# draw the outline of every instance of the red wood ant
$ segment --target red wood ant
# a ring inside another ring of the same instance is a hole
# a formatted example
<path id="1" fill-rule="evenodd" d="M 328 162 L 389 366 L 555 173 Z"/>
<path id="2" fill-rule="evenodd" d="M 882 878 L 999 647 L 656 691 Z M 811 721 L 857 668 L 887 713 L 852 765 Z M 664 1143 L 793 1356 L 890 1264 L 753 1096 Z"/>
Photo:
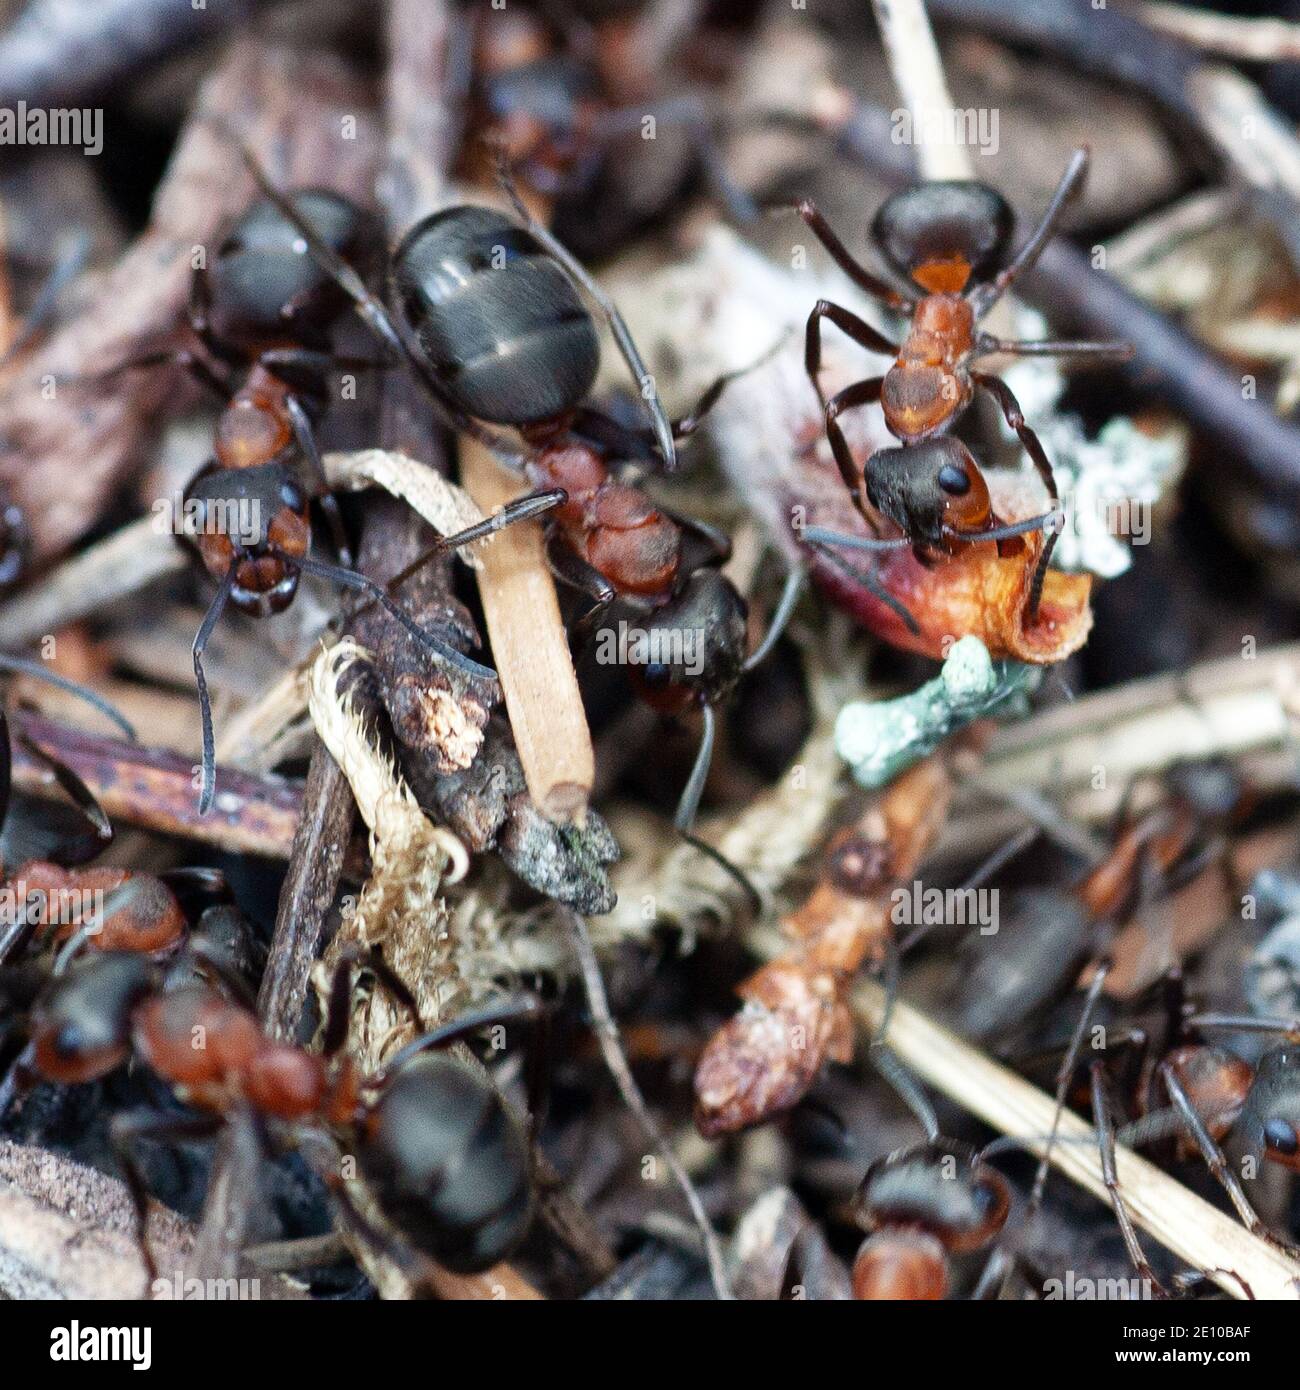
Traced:
<path id="1" fill-rule="evenodd" d="M 179 1117 L 147 1111 L 117 1117 L 111 1135 L 135 1204 L 140 1245 L 151 1280 L 157 1272 L 145 1238 L 147 1191 L 132 1150 L 142 1137 L 163 1141 L 208 1136 L 242 1111 L 285 1126 L 324 1129 L 349 1144 L 382 1213 L 412 1246 L 455 1272 L 485 1270 L 506 1256 L 526 1234 L 534 1206 L 529 1142 L 489 1082 L 463 1062 L 434 1051 L 489 1026 L 538 1019 L 541 1005 L 530 995 L 483 1007 L 426 1032 L 398 1052 L 382 1070 L 364 1078 L 343 1052 L 355 966 L 374 972 L 418 1020 L 415 1001 L 400 980 L 377 956 L 344 959 L 331 983 L 322 1055 L 265 1036 L 252 1010 L 209 987 L 175 983 L 154 963 L 137 953 L 105 952 L 82 957 L 38 993 L 28 1012 L 26 1045 L 12 1076 L 19 1092 L 40 1080 L 71 1085 L 100 1078 L 134 1057 L 170 1085 L 197 1113 Z M 388 1242 L 352 1205 L 336 1172 L 322 1171 L 320 1175 L 367 1237 Z"/>
<path id="2" fill-rule="evenodd" d="M 1004 1178 L 971 1147 L 935 1135 L 925 1143 L 892 1153 L 870 1166 L 855 1199 L 863 1222 L 872 1232 L 857 1252 L 852 1271 L 854 1297 L 861 1300 L 940 1300 L 948 1290 L 948 1255 L 974 1252 L 987 1246 L 1003 1230 L 1011 1205 L 1010 1190 Z"/>
<path id="3" fill-rule="evenodd" d="M 533 452 L 518 462 L 536 489 L 476 526 L 442 539 L 389 583 L 392 590 L 434 556 L 484 538 L 519 520 L 550 512 L 550 558 L 557 577 L 591 598 L 596 606 L 581 622 L 584 633 L 616 598 L 648 614 L 648 647 L 672 655 L 633 671 L 638 692 L 655 708 L 672 714 L 698 707 L 704 720 L 700 751 L 674 816 L 678 831 L 735 875 L 735 869 L 691 833 L 716 739 L 714 707 L 728 698 L 742 675 L 767 655 L 794 608 L 802 576 L 792 572 L 764 642 L 746 658 L 746 604 L 720 569 L 731 550 L 721 532 L 658 507 L 643 490 L 613 477 L 610 460 L 648 460 L 656 440 L 665 466 L 675 465 L 675 442 L 689 437 L 732 377 L 715 380 L 690 416 L 669 423 L 655 396 L 653 438 L 584 404 L 599 365 L 595 326 L 574 285 L 585 286 L 601 306 L 635 379 L 648 380 L 638 352 L 616 309 L 568 252 L 526 211 L 504 170 L 501 178 L 521 221 L 484 206 L 457 205 L 423 219 L 405 235 L 394 254 L 391 275 L 397 322 L 355 273 L 272 188 L 248 154 L 262 189 L 285 211 L 385 343 L 398 345 L 437 400 L 448 402 L 455 418 L 515 426 Z M 702 647 L 691 660 L 682 638 L 690 633 Z M 704 552 L 691 562 L 684 553 L 688 538 Z"/>
<path id="4" fill-rule="evenodd" d="M 191 284 L 189 324 L 202 352 L 187 348 L 145 352 L 98 373 L 94 380 L 106 380 L 126 370 L 169 363 L 184 366 L 225 401 L 214 432 L 214 459 L 193 478 L 184 495 L 186 529 L 181 538 L 195 547 L 205 569 L 220 584 L 194 641 L 193 660 L 202 720 L 203 752 L 199 812 L 209 811 L 215 792 L 215 755 L 210 703 L 201 656 L 227 601 L 252 617 L 281 612 L 292 602 L 303 571 L 367 594 L 437 656 L 484 680 L 496 675 L 421 628 L 372 580 L 352 569 L 337 506 L 327 490 L 319 494 L 333 527 L 342 567 L 310 557 L 309 493 L 296 476 L 296 464 L 305 457 L 322 488 L 325 478 L 312 426 L 327 402 L 327 373 L 334 368 L 377 363 L 339 357 L 330 349 L 329 330 L 350 304 L 334 278 L 303 245 L 294 218 L 310 218 L 316 238 L 335 255 L 361 251 L 368 223 L 363 213 L 339 195 L 307 189 L 282 202 L 259 198 L 234 224 L 219 247 L 211 269 L 196 267 Z"/>
<path id="5" fill-rule="evenodd" d="M 845 410 L 879 401 L 888 429 L 908 446 L 931 440 L 949 428 L 982 388 L 996 400 L 1009 427 L 1017 434 L 1055 505 L 1059 495 L 1052 467 L 1009 386 L 996 374 L 975 369 L 980 358 L 1001 354 L 1127 360 L 1134 350 L 1130 344 L 1059 340 L 1005 341 L 978 329 L 978 323 L 1018 278 L 1034 265 L 1068 206 L 1080 194 L 1088 167 L 1088 150 L 1082 147 L 1074 153 L 1041 221 L 1016 254 L 1010 255 L 1014 215 L 998 192 L 974 181 L 933 181 L 893 194 L 879 209 L 871 227 L 871 239 L 904 288 L 894 286 L 866 269 L 850 253 L 812 201 L 804 200 L 794 208 L 856 286 L 889 308 L 907 313 L 911 324 L 900 346 L 850 311 L 827 300 L 819 300 L 808 317 L 805 365 L 824 407 L 828 439 L 842 477 L 864 519 L 874 527 L 861 475 L 838 421 Z M 828 320 L 861 346 L 896 359 L 885 375 L 853 383 L 827 400 L 820 389 L 822 319 Z M 1056 534 L 1045 543 L 1029 609 L 1034 614 Z M 967 496 L 960 488 L 950 495 L 942 477 L 928 472 L 945 495 Z M 920 499 L 927 510 L 942 498 L 932 495 Z M 876 492 L 888 492 L 877 476 Z"/>

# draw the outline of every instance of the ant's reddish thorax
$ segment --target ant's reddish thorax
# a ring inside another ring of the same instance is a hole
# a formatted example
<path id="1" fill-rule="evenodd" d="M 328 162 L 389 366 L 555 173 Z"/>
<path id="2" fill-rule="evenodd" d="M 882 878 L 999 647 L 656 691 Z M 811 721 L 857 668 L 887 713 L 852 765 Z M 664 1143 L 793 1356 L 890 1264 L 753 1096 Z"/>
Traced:
<path id="1" fill-rule="evenodd" d="M 880 401 L 890 430 L 904 442 L 922 438 L 941 427 L 968 402 L 972 388 L 964 364 L 974 345 L 974 314 L 968 301 L 955 293 L 932 293 L 920 301 L 914 313 L 910 332 L 900 348 L 898 359 L 883 378 Z"/>
<path id="2" fill-rule="evenodd" d="M 288 387 L 261 365 L 252 367 L 244 384 L 231 400 L 218 419 L 214 437 L 214 455 L 221 468 L 244 468 L 271 462 L 293 442 L 293 432 L 286 402 Z"/>

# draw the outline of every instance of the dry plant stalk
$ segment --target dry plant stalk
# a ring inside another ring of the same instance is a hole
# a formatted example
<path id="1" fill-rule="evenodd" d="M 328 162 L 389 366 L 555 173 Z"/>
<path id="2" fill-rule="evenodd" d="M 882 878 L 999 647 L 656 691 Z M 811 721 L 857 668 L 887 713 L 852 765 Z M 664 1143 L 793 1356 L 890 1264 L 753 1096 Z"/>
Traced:
<path id="1" fill-rule="evenodd" d="M 1117 1145 L 1116 1160 L 1120 1189 L 1136 1223 L 1194 1269 L 1206 1271 L 1231 1297 L 1245 1298 L 1238 1275 L 1255 1299 L 1294 1300 L 1300 1297 L 1300 1265 L 1273 1245 L 1250 1234 L 1234 1217 L 1224 1214 L 1129 1149 Z M 917 1075 L 1003 1134 L 1025 1137 L 1027 1147 L 1040 1155 L 1055 1114 L 1055 1100 L 901 1001 L 894 1006 L 888 1032 L 889 1048 Z M 1069 1111 L 1062 1112 L 1051 1164 L 1102 1201 L 1109 1202 L 1093 1128 Z M 878 1028 L 884 1009 L 884 991 L 866 980 L 852 992 L 852 1009 L 860 1024 L 873 1033 Z M 770 956 L 783 948 L 773 936 L 759 945 Z"/>
<path id="2" fill-rule="evenodd" d="M 553 581 L 546 562 L 543 529 L 537 522 L 519 522 L 498 533 L 484 550 L 478 585 L 515 742 L 532 800 L 547 818 L 560 823 L 583 823 L 595 774 L 594 752 Z M 522 493 L 519 484 L 507 474 L 485 448 L 472 439 L 460 439 L 461 474 L 466 487 L 484 513 L 492 513 Z"/>
<path id="3" fill-rule="evenodd" d="M 853 1053 L 853 1032 L 848 1010 L 848 989 L 862 963 L 880 958 L 889 935 L 889 913 L 894 887 L 910 879 L 943 823 L 952 794 L 952 776 L 946 757 L 936 753 L 905 773 L 852 824 L 830 840 L 819 881 L 808 900 L 780 923 L 787 944 L 771 961 L 737 987 L 746 1006 L 716 1033 L 702 1053 L 695 1073 L 696 1125 L 709 1138 L 757 1125 L 795 1106 L 805 1095 L 828 1058 L 848 1062 Z"/>

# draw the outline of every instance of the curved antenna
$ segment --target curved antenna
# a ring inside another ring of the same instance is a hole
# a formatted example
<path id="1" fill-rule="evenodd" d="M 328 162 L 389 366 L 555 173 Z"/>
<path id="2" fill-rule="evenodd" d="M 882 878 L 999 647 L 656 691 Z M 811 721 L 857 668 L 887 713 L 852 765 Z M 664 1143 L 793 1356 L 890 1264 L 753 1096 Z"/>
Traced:
<path id="1" fill-rule="evenodd" d="M 802 591 L 807 572 L 802 566 L 794 565 L 788 572 L 783 590 L 765 635 L 759 645 L 742 664 L 742 672 L 748 673 L 762 663 L 782 636 L 792 616 Z"/>
<path id="2" fill-rule="evenodd" d="M 817 545 L 838 545 L 845 548 L 874 552 L 884 552 L 897 550 L 911 546 L 912 542 L 910 538 L 905 536 L 886 538 L 865 537 L 836 531 L 832 529 L 818 526 L 802 527 L 801 535 L 807 542 Z"/>
<path id="3" fill-rule="evenodd" d="M 633 377 L 639 396 L 646 405 L 666 471 L 671 472 L 676 469 L 676 454 L 672 426 L 661 400 L 653 375 L 648 371 L 627 325 L 616 305 L 575 257 L 532 214 L 520 197 L 510 172 L 503 148 L 497 143 L 494 147 L 494 160 L 499 183 L 518 215 L 531 233 L 579 287 L 585 290 L 605 316 L 617 345 Z"/>
<path id="4" fill-rule="evenodd" d="M 89 688 L 49 670 L 43 662 L 15 656 L 7 653 L 0 653 L 0 670 L 6 670 L 40 679 L 79 698 L 98 710 L 118 726 L 130 741 L 138 743 L 138 736 L 134 727 L 112 703 Z"/>
<path id="5" fill-rule="evenodd" d="M 215 791 L 215 749 L 209 693 L 202 663 L 202 655 L 213 630 L 231 595 L 240 558 L 236 555 L 232 560 L 196 636 L 192 649 L 193 663 L 199 697 L 202 727 L 202 766 L 199 813 L 204 816 L 211 808 Z"/>
<path id="6" fill-rule="evenodd" d="M 423 628 L 392 600 L 382 586 L 363 574 L 305 556 L 293 557 L 271 547 L 270 552 L 282 559 L 285 563 L 302 571 L 366 594 L 372 600 L 380 604 L 388 614 L 401 624 L 413 638 L 431 650 L 442 659 L 471 677 L 496 683 L 498 679 L 496 671 L 467 657 Z"/>
<path id="7" fill-rule="evenodd" d="M 687 783 L 681 795 L 674 818 L 674 827 L 683 840 L 715 863 L 737 883 L 749 901 L 755 917 L 762 916 L 763 900 L 757 888 L 743 871 L 718 850 L 694 834 L 693 827 L 711 764 L 716 737 L 716 716 L 711 705 L 703 704 L 701 708 L 702 718 L 702 734 L 697 756 Z"/>

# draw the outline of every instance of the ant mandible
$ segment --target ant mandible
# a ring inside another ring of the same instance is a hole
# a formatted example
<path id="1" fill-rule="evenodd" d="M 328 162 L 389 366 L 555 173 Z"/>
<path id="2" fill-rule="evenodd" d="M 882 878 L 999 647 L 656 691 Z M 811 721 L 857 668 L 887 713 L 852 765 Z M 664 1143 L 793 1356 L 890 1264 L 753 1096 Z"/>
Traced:
<path id="1" fill-rule="evenodd" d="M 900 346 L 850 311 L 825 299 L 817 301 L 807 321 L 805 365 L 824 407 L 828 440 L 843 480 L 868 524 L 873 524 L 860 474 L 838 420 L 845 410 L 879 401 L 888 429 L 907 446 L 928 440 L 945 431 L 970 404 L 978 387 L 993 397 L 1039 473 L 1056 510 L 1059 494 L 1051 464 L 1009 386 L 996 374 L 975 369 L 980 359 L 998 354 L 1125 360 L 1134 352 L 1130 344 L 1063 340 L 1008 341 L 978 330 L 978 324 L 1019 277 L 1034 266 L 1068 206 L 1081 192 L 1088 166 L 1087 147 L 1076 149 L 1037 227 L 1014 256 L 1010 255 L 1014 215 L 997 191 L 975 181 L 931 181 L 893 195 L 880 207 L 871 225 L 870 238 L 906 288 L 898 288 L 866 269 L 852 256 L 813 202 L 805 200 L 794 207 L 840 267 L 858 287 L 889 308 L 907 313 L 911 324 Z M 853 383 L 826 400 L 820 385 L 822 319 L 828 320 L 861 346 L 896 359 L 884 375 Z M 1057 536 L 1048 536 L 1028 610 L 1035 614 L 1046 565 Z"/>
<path id="2" fill-rule="evenodd" d="M 353 570 L 336 503 L 328 491 L 313 426 L 328 400 L 327 374 L 336 367 L 381 365 L 338 356 L 330 348 L 329 331 L 351 302 L 302 241 L 294 218 L 310 219 L 319 241 L 336 255 L 363 249 L 369 220 L 341 196 L 307 189 L 286 200 L 258 199 L 236 222 L 220 244 L 211 268 L 196 266 L 191 283 L 189 324 L 202 352 L 186 348 L 142 352 L 94 376 L 100 382 L 132 369 L 170 363 L 186 367 L 225 402 L 214 431 L 213 458 L 185 489 L 183 541 L 194 545 L 208 573 L 220 583 L 193 644 L 193 662 L 201 709 L 203 754 L 199 809 L 205 815 L 215 795 L 215 751 L 210 703 L 202 658 L 208 639 L 227 602 L 253 617 L 281 612 L 293 601 L 302 572 L 366 593 L 434 653 L 480 679 L 495 680 L 495 674 L 419 627 L 375 582 Z M 305 457 L 313 470 L 343 565 L 335 565 L 310 557 L 309 493 L 296 476 L 296 463 Z"/>
<path id="3" fill-rule="evenodd" d="M 655 708 L 672 714 L 699 707 L 703 722 L 700 750 L 677 809 L 674 825 L 683 836 L 734 873 L 712 848 L 691 834 L 715 742 L 715 706 L 729 698 L 742 674 L 766 658 L 799 598 L 801 573 L 792 571 L 764 641 L 746 658 L 746 603 L 720 569 L 731 553 L 728 539 L 710 526 L 666 511 L 638 487 L 615 480 L 610 460 L 651 460 L 656 442 L 665 467 L 675 466 L 675 443 L 690 436 L 735 374 L 718 377 L 689 416 L 670 422 L 653 393 L 653 431 L 632 429 L 585 404 L 600 362 L 594 322 L 576 290 L 583 285 L 601 307 L 635 379 L 649 381 L 634 342 L 615 307 L 561 244 L 527 212 L 502 165 L 500 173 L 520 220 L 486 207 L 459 204 L 424 218 L 405 235 L 393 255 L 390 278 L 396 321 L 356 274 L 275 191 L 246 152 L 260 185 L 284 210 L 385 343 L 396 345 L 455 420 L 514 426 L 532 452 L 518 462 L 535 489 L 482 523 L 442 539 L 389 583 L 392 590 L 436 555 L 486 537 L 514 522 L 551 512 L 550 559 L 557 577 L 595 601 L 582 623 L 584 631 L 619 597 L 650 615 L 649 642 L 690 632 L 703 634 L 704 650 L 690 663 L 680 639 L 651 647 L 675 655 L 634 672 L 639 693 Z M 703 551 L 689 560 L 683 543 L 689 536 Z"/>
<path id="4" fill-rule="evenodd" d="M 542 1005 L 531 995 L 480 1008 L 424 1033 L 399 1051 L 380 1071 L 364 1078 L 344 1053 L 354 969 L 359 962 L 376 974 L 418 1021 L 418 1011 L 410 992 L 377 955 L 344 958 L 331 981 L 322 1054 L 270 1039 L 261 1030 L 253 1011 L 207 985 L 181 984 L 139 953 L 105 952 L 83 957 L 39 991 L 28 1012 L 28 1040 L 11 1077 L 19 1094 L 39 1080 L 73 1085 L 103 1077 L 135 1056 L 197 1112 L 180 1116 L 144 1111 L 116 1117 L 111 1134 L 136 1210 L 138 1239 L 150 1279 L 157 1273 L 146 1239 L 147 1189 L 133 1152 L 139 1139 L 171 1141 L 209 1136 L 241 1110 L 287 1126 L 323 1128 L 349 1144 L 383 1215 L 410 1245 L 455 1272 L 478 1273 L 506 1257 L 528 1231 L 534 1203 L 529 1142 L 488 1080 L 456 1058 L 434 1051 L 484 1028 L 538 1019 Z M 320 1176 L 367 1239 L 392 1244 L 354 1207 L 337 1173 L 322 1168 Z"/>

